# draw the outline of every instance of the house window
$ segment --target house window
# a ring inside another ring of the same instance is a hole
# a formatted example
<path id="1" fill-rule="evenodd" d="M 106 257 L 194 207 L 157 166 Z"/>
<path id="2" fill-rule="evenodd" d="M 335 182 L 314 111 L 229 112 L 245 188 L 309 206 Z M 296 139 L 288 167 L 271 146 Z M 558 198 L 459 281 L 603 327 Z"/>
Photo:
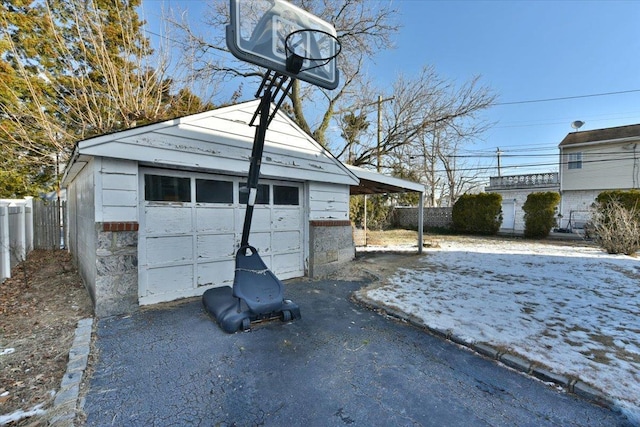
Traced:
<path id="1" fill-rule="evenodd" d="M 299 205 L 299 191 L 298 187 L 289 186 L 273 185 L 274 197 L 274 205 Z"/>
<path id="2" fill-rule="evenodd" d="M 581 169 L 582 167 L 582 152 L 578 152 L 576 153 L 570 153 L 568 156 L 568 169 Z"/>
<path id="3" fill-rule="evenodd" d="M 152 201 L 177 202 L 191 202 L 191 193 L 190 178 L 155 175 L 145 175 L 145 201 Z"/>
<path id="4" fill-rule="evenodd" d="M 196 179 L 196 202 L 201 203 L 233 203 L 233 183 L 229 181 L 212 180 L 200 179 Z"/>
<path id="5" fill-rule="evenodd" d="M 259 204 L 268 205 L 269 201 L 270 193 L 268 184 L 258 184 L 255 204 Z M 239 203 L 245 205 L 247 204 L 248 198 L 249 193 L 247 187 L 247 183 L 240 183 L 239 188 Z"/>

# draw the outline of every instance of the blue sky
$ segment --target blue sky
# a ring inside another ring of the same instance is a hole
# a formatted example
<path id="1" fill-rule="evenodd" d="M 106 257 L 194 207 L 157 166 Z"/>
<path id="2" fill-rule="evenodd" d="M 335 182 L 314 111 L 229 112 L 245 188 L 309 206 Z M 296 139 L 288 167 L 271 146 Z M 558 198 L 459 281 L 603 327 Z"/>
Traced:
<path id="1" fill-rule="evenodd" d="M 395 0 L 394 4 L 400 11 L 399 21 L 403 27 L 395 38 L 396 48 L 379 54 L 368 70 L 380 87 L 389 87 L 400 71 L 407 76 L 416 75 L 424 65 L 433 65 L 441 77 L 462 83 L 479 74 L 483 83 L 491 87 L 498 96 L 499 104 L 486 111 L 484 118 L 496 124 L 463 153 L 478 157 L 469 160 L 496 166 L 495 150 L 499 147 L 502 152 L 502 175 L 552 171 L 557 170 L 557 145 L 567 133 L 573 131 L 570 125 L 575 120 L 584 120 L 583 130 L 640 123 L 640 1 L 425 1 Z M 144 0 L 145 18 L 154 26 L 159 4 L 186 9 L 193 23 L 206 7 L 207 1 Z M 554 101 L 510 104 L 505 103 L 571 97 L 581 97 Z M 628 92 L 604 96 L 587 96 L 613 92 Z M 488 175 L 497 176 L 495 168 Z M 524 167 L 531 164 L 540 166 Z"/>
<path id="2" fill-rule="evenodd" d="M 545 102 L 499 105 L 488 110 L 485 118 L 496 123 L 471 150 L 490 156 L 499 147 L 504 152 L 502 173 L 506 175 L 558 169 L 552 165 L 529 168 L 508 168 L 513 165 L 552 163 L 557 161 L 557 145 L 567 133 L 573 131 L 570 122 L 584 120 L 583 130 L 640 123 L 640 2 L 591 1 L 587 2 L 514 1 L 486 2 L 457 1 L 445 2 L 398 1 L 398 5 L 403 13 L 401 20 L 403 27 L 396 42 L 397 48 L 381 55 L 375 67 L 388 80 L 397 72 L 414 73 L 424 64 L 433 64 L 441 75 L 462 82 L 477 74 L 497 93 L 499 102 L 514 102 L 637 90 L 627 94 L 591 97 Z M 516 154 L 546 154 L 546 157 L 507 157 Z M 484 161 L 496 164 L 495 157 Z"/>

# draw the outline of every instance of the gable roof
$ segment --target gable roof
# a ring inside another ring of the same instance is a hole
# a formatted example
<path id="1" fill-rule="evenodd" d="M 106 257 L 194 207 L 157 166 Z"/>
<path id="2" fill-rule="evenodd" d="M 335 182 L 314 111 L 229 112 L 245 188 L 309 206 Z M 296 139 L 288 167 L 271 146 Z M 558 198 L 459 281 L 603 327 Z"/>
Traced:
<path id="1" fill-rule="evenodd" d="M 197 114 L 99 136 L 81 141 L 76 144 L 72 159 L 65 171 L 63 184 L 69 183 L 91 157 L 103 157 L 137 161 L 143 165 L 183 168 L 196 168 L 200 170 L 247 175 L 256 127 L 248 126 L 260 102 L 255 100 Z M 306 180 L 352 185 L 357 185 L 359 180 L 351 171 L 282 112 L 278 111 L 267 130 L 261 172 L 264 177 Z"/>
<path id="2" fill-rule="evenodd" d="M 630 125 L 615 127 L 586 131 L 579 131 L 570 133 L 563 139 L 559 145 L 559 147 L 564 147 L 573 145 L 577 145 L 589 143 L 605 143 L 629 139 L 640 139 L 640 124 L 633 124 L 635 125 Z"/>

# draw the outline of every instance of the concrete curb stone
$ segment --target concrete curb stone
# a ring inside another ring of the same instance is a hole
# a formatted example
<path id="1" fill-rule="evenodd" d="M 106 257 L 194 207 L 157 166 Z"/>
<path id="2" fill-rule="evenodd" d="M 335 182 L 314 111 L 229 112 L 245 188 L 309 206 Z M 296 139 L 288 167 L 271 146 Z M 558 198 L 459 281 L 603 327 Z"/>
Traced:
<path id="1" fill-rule="evenodd" d="M 532 363 L 525 359 L 520 357 L 506 353 L 501 355 L 499 360 L 504 363 L 504 364 L 521 372 L 529 374 L 531 370 Z"/>
<path id="2" fill-rule="evenodd" d="M 81 381 L 87 365 L 93 325 L 93 318 L 86 318 L 80 320 L 77 325 L 75 332 L 75 336 L 69 354 L 69 358 L 66 371 L 61 381 L 60 388 L 55 397 L 52 412 L 56 414 L 50 421 L 49 425 L 57 427 L 73 427 L 77 408 Z"/>

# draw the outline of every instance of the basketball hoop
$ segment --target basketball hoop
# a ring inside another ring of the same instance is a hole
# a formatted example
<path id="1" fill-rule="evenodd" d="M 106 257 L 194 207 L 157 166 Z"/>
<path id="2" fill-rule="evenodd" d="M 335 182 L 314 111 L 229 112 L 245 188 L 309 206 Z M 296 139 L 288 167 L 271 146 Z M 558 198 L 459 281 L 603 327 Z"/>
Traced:
<path id="1" fill-rule="evenodd" d="M 285 39 L 286 69 L 291 73 L 297 74 L 301 72 L 323 67 L 336 58 L 340 54 L 342 46 L 338 38 L 334 35 L 326 31 L 315 29 L 299 29 L 288 34 Z M 304 63 L 316 63 L 303 69 Z"/>

